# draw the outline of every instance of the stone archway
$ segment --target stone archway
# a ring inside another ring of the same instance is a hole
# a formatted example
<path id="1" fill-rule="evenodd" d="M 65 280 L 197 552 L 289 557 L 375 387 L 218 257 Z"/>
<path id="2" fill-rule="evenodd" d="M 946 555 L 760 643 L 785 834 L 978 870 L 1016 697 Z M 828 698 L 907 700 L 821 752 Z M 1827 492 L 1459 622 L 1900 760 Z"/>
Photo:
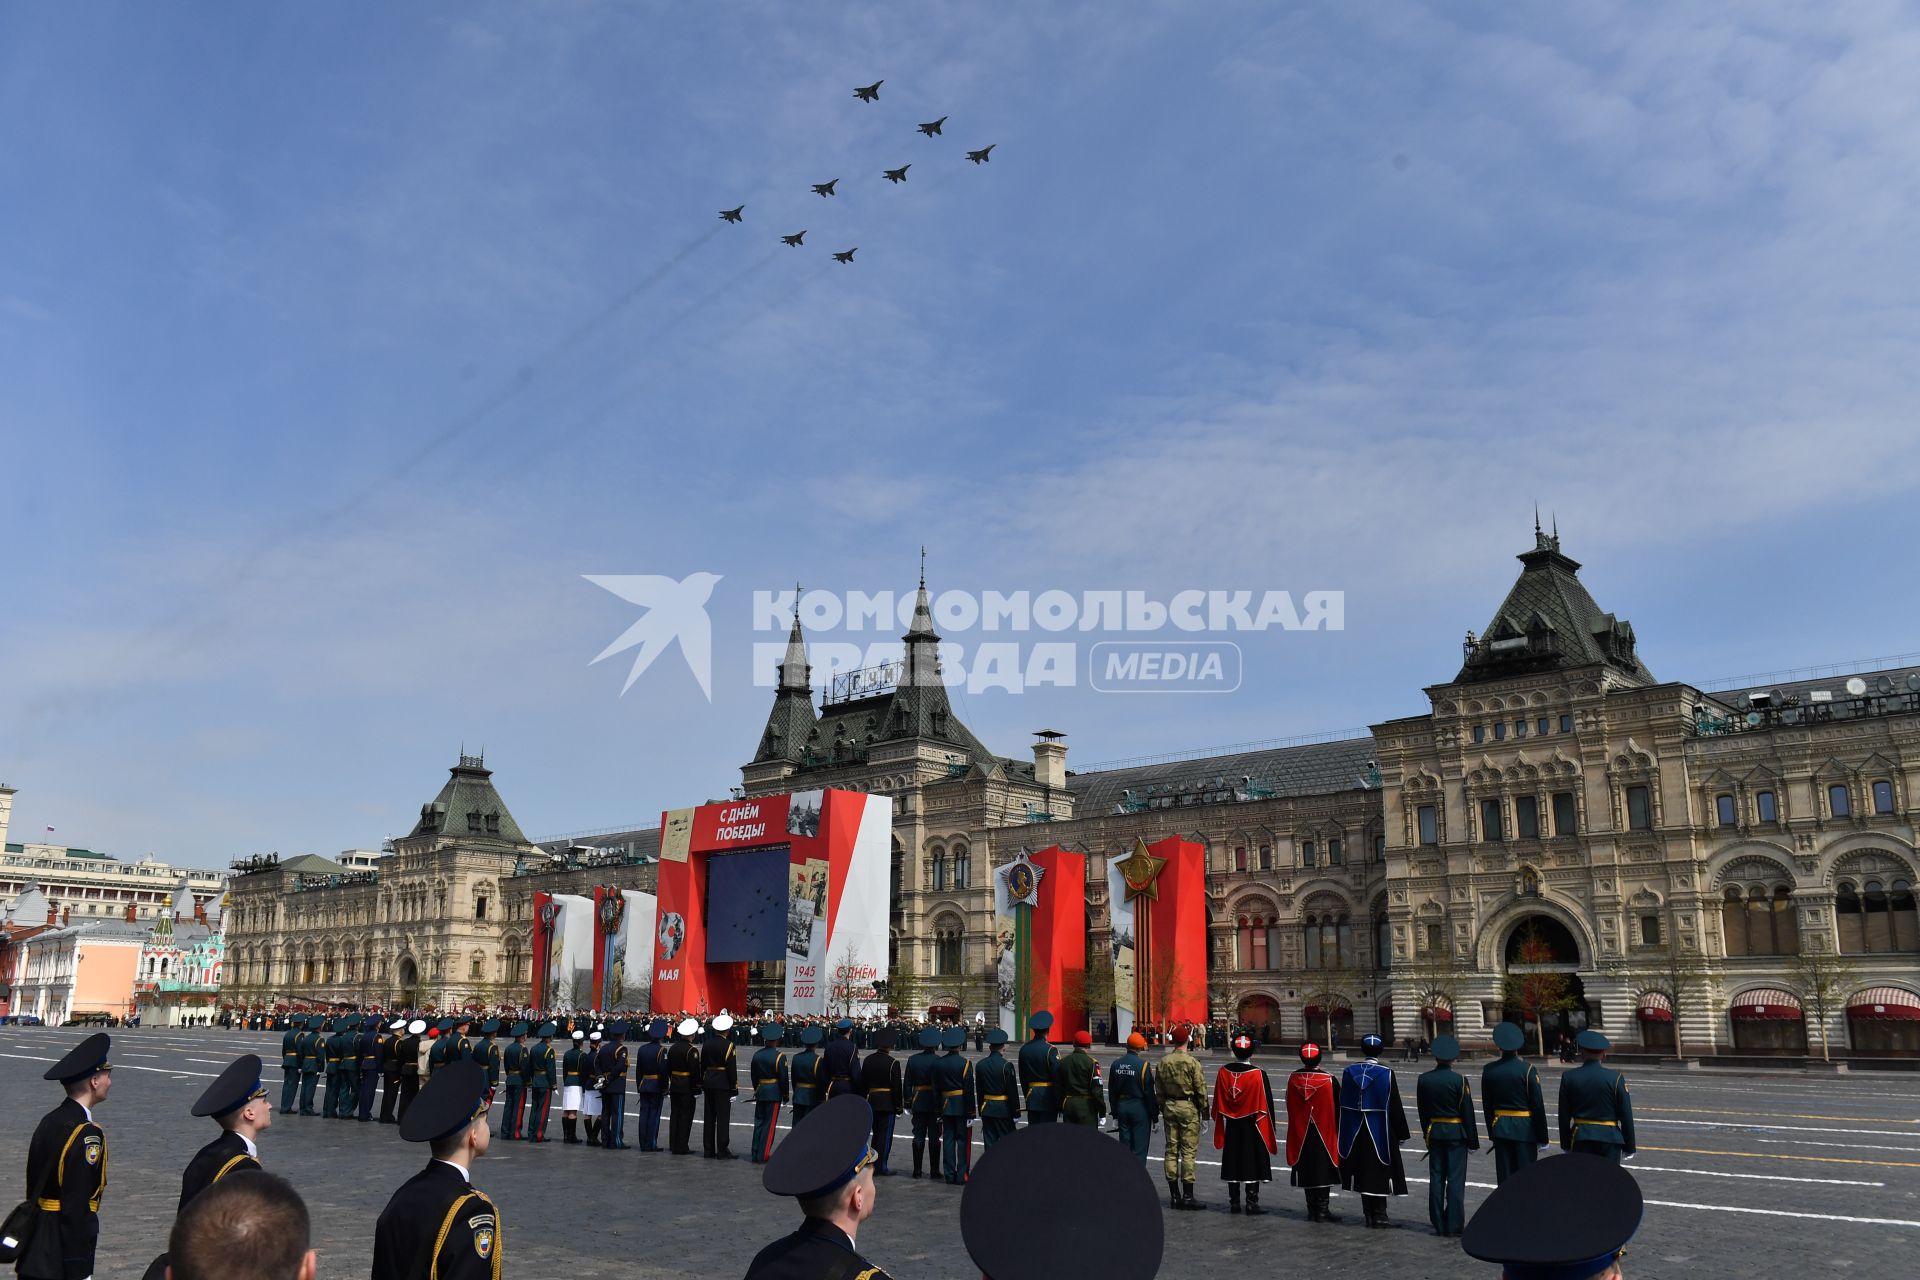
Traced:
<path id="1" fill-rule="evenodd" d="M 403 954 L 399 959 L 396 966 L 396 976 L 399 989 L 399 1002 L 402 1007 L 413 1007 L 417 1002 L 417 989 L 419 982 L 419 972 L 417 964 L 412 956 Z"/>
<path id="2" fill-rule="evenodd" d="M 1279 1003 L 1273 996 L 1262 993 L 1254 993 L 1243 997 L 1236 1006 L 1236 1025 L 1261 1043 L 1278 1043 L 1282 1037 L 1282 1017 Z"/>
<path id="3" fill-rule="evenodd" d="M 1502 992 L 1503 1017 L 1532 1032 L 1539 1052 L 1551 1053 L 1557 1045 L 1578 1035 L 1588 1025 L 1589 1013 L 1580 976 L 1582 951 L 1579 937 L 1557 915 L 1528 912 L 1511 921 L 1501 947 L 1503 981 Z"/>

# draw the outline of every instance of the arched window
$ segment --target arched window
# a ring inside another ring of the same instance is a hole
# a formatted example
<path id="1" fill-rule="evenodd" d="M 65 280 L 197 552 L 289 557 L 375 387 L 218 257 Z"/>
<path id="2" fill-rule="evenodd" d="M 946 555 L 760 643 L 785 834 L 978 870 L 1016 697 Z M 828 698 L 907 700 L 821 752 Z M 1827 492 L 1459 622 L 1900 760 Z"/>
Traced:
<path id="1" fill-rule="evenodd" d="M 956 845 L 952 851 L 952 881 L 954 889 L 964 889 L 970 886 L 970 875 L 971 861 L 969 848 L 965 845 Z"/>
<path id="2" fill-rule="evenodd" d="M 1277 918 L 1265 904 L 1260 904 L 1251 911 L 1236 918 L 1236 956 L 1239 969 L 1249 971 L 1268 971 L 1279 967 L 1280 951 Z"/>
<path id="3" fill-rule="evenodd" d="M 1902 877 L 1883 881 L 1875 876 L 1857 883 L 1851 880 L 1840 881 L 1836 887 L 1836 907 L 1840 952 L 1850 954 L 1869 954 L 1920 950 L 1920 927 L 1916 927 L 1915 900 L 1910 882 Z"/>
<path id="4" fill-rule="evenodd" d="M 1766 859 L 1752 859 L 1730 866 L 1721 896 L 1722 931 L 1728 956 L 1786 956 L 1798 954 L 1799 946 L 1796 911 L 1786 869 Z"/>
<path id="5" fill-rule="evenodd" d="M 961 975 L 963 962 L 963 935 L 960 921 L 952 917 L 944 917 L 935 925 L 935 975 L 941 977 L 957 977 Z"/>
<path id="6" fill-rule="evenodd" d="M 935 892 L 944 891 L 947 887 L 947 866 L 945 849 L 935 845 L 931 855 L 931 885 Z"/>

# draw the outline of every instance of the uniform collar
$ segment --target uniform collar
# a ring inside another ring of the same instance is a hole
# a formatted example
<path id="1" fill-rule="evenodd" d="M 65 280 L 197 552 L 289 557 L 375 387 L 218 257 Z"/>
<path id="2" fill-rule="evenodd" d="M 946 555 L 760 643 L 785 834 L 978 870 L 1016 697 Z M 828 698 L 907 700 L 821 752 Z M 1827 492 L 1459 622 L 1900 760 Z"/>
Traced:
<path id="1" fill-rule="evenodd" d="M 436 1164 L 448 1167 L 456 1171 L 464 1182 L 471 1183 L 470 1170 L 454 1162 L 442 1160 L 436 1158 L 430 1162 L 429 1168 Z"/>
<path id="2" fill-rule="evenodd" d="M 251 1157 L 258 1158 L 258 1151 L 257 1146 L 253 1140 L 242 1134 L 236 1132 L 235 1136 L 239 1138 L 245 1147 L 247 1155 Z"/>

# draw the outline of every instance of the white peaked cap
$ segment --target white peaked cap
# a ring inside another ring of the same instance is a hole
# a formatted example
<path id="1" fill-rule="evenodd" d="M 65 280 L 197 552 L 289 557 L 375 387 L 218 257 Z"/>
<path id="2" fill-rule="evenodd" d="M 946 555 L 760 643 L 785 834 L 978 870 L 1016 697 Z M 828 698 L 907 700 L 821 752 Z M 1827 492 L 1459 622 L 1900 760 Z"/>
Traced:
<path id="1" fill-rule="evenodd" d="M 387 1026 L 387 1030 L 400 1030 L 407 1027 L 407 1023 L 405 1019 L 396 1019 Z"/>
<path id="2" fill-rule="evenodd" d="M 417 1035 L 424 1033 L 427 1029 L 427 1025 L 425 1021 L 421 1019 L 415 1019 L 407 1025 L 407 1029 L 410 1034 Z"/>
<path id="3" fill-rule="evenodd" d="M 734 1025 L 734 1021 L 727 1013 L 723 1012 L 713 1018 L 710 1026 L 714 1031 L 723 1032 L 730 1030 Z"/>
<path id="4" fill-rule="evenodd" d="M 578 1041 L 584 1039 L 586 1033 L 576 1028 L 571 1034 L 571 1039 Z"/>
<path id="5" fill-rule="evenodd" d="M 597 1030 L 592 1032 L 589 1039 L 596 1042 L 602 1040 L 602 1033 Z"/>
<path id="6" fill-rule="evenodd" d="M 677 1025 L 676 1032 L 681 1035 L 691 1035 L 699 1030 L 699 1024 L 697 1019 L 689 1017 Z"/>

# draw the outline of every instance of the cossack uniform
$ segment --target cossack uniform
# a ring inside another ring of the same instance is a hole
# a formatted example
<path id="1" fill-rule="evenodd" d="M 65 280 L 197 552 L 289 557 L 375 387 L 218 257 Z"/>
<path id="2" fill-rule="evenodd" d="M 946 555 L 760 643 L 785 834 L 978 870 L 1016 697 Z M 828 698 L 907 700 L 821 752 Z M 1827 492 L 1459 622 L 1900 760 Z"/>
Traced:
<path id="1" fill-rule="evenodd" d="M 1384 1043 L 1378 1035 L 1368 1034 L 1361 1040 L 1366 1060 L 1348 1066 L 1342 1074 L 1340 1096 L 1339 1159 L 1343 1186 L 1360 1194 L 1367 1227 L 1389 1228 L 1385 1198 L 1408 1193 L 1399 1145 L 1411 1135 L 1394 1073 L 1376 1058 Z"/>
<path id="2" fill-rule="evenodd" d="M 1231 1042 L 1235 1059 L 1223 1065 L 1216 1074 L 1211 1105 L 1215 1149 L 1221 1153 L 1221 1177 L 1227 1185 L 1230 1213 L 1242 1212 L 1242 1189 L 1245 1194 L 1245 1213 L 1256 1216 L 1266 1212 L 1259 1205 L 1259 1184 L 1271 1180 L 1271 1157 L 1279 1150 L 1274 1128 L 1275 1107 L 1267 1073 L 1252 1063 L 1253 1040 L 1242 1034 Z"/>
<path id="3" fill-rule="evenodd" d="M 1288 1121 L 1287 1152 L 1291 1185 L 1304 1190 L 1310 1222 L 1336 1222 L 1341 1219 L 1328 1208 L 1332 1187 L 1340 1184 L 1338 1157 L 1338 1084 L 1322 1066 L 1319 1045 L 1307 1042 L 1300 1049 L 1302 1064 L 1289 1075 L 1285 1096 Z"/>

